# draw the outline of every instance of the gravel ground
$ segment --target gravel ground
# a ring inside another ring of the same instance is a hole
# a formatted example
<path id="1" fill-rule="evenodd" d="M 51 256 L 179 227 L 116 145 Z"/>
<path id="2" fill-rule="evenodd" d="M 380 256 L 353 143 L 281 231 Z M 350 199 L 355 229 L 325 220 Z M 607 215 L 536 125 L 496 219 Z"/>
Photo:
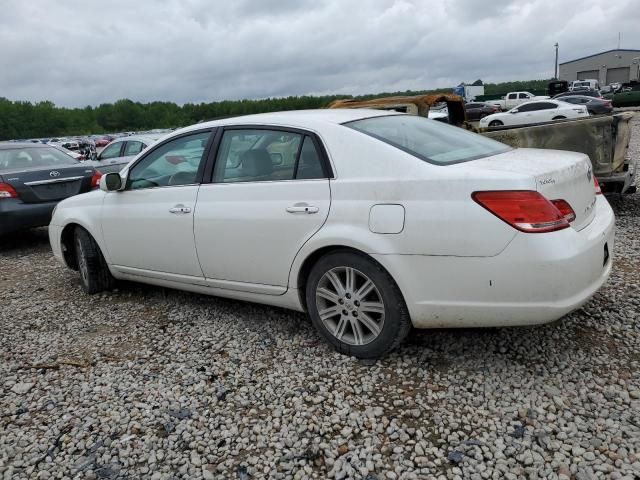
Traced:
<path id="1" fill-rule="evenodd" d="M 320 339 L 303 315 L 273 308 L 125 283 L 112 293 L 90 297 L 82 294 L 76 274 L 57 265 L 50 254 L 45 229 L 3 240 L 0 255 L 0 478 L 99 478 L 106 479 L 251 478 L 482 479 L 548 478 L 553 479 L 640 478 L 640 322 L 640 195 L 610 199 L 618 216 L 615 268 L 607 285 L 583 308 L 557 322 L 543 327 L 422 331 L 413 333 L 401 350 L 374 364 L 364 363 L 332 352 Z M 635 120 L 632 154 L 640 159 L 640 114 Z"/>

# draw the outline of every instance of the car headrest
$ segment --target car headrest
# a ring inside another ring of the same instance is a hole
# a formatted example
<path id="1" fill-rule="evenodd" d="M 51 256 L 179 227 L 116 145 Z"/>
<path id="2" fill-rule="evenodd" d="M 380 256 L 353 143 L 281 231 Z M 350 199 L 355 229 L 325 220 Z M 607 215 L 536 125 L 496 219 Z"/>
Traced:
<path id="1" fill-rule="evenodd" d="M 243 173 L 248 176 L 262 176 L 271 174 L 273 171 L 272 161 L 266 149 L 255 149 L 243 152 L 240 156 Z"/>

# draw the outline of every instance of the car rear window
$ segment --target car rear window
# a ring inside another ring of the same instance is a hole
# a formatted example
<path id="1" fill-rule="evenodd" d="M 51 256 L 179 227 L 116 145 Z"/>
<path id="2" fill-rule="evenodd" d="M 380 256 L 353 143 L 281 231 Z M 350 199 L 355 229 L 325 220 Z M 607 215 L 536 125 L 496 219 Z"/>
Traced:
<path id="1" fill-rule="evenodd" d="M 463 162 L 499 154 L 511 150 L 509 146 L 466 130 L 443 123 L 412 115 L 392 115 L 375 117 L 348 122 L 343 125 L 359 131 L 417 157 L 429 163 L 440 165 L 445 165 Z"/>
<path id="2" fill-rule="evenodd" d="M 27 147 L 21 148 L 0 149 L 0 172 L 4 170 L 25 169 L 41 167 L 73 165 L 77 165 L 77 163 L 73 158 L 57 149 L 52 147 Z"/>

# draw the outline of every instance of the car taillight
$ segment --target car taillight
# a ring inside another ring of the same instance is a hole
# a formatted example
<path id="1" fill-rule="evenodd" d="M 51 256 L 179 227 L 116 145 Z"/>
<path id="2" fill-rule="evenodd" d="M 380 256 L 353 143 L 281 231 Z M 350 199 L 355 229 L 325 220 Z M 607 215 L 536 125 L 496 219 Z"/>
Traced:
<path id="1" fill-rule="evenodd" d="M 518 230 L 528 233 L 540 233 L 556 231 L 569 227 L 569 223 L 559 209 L 551 202 L 537 191 L 480 191 L 472 193 L 472 199 L 491 213 Z"/>
<path id="2" fill-rule="evenodd" d="M 4 183 L 0 183 L 0 199 L 7 198 L 17 198 L 18 196 L 17 192 L 15 190 L 11 185 Z"/>
<path id="3" fill-rule="evenodd" d="M 570 223 L 576 219 L 575 213 L 569 203 L 562 199 L 558 199 L 554 200 L 551 200 L 551 203 L 558 209 L 565 220 Z"/>
<path id="4" fill-rule="evenodd" d="M 99 185 L 100 179 L 102 175 L 103 174 L 99 172 L 95 172 L 91 178 L 91 188 L 97 188 Z"/>
<path id="5" fill-rule="evenodd" d="M 602 193 L 601 186 L 600 188 L 599 182 L 595 176 L 594 175 L 593 180 L 594 186 L 596 195 L 601 195 Z"/>

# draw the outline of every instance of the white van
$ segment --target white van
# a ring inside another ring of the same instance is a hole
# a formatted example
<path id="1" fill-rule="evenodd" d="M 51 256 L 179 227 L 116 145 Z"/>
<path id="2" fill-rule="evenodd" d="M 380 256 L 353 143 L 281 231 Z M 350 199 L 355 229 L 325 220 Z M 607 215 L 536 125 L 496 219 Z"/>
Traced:
<path id="1" fill-rule="evenodd" d="M 598 90 L 600 89 L 599 85 L 598 80 L 592 79 L 585 79 L 583 80 L 576 80 L 572 82 L 569 87 L 569 91 L 580 90 Z"/>

